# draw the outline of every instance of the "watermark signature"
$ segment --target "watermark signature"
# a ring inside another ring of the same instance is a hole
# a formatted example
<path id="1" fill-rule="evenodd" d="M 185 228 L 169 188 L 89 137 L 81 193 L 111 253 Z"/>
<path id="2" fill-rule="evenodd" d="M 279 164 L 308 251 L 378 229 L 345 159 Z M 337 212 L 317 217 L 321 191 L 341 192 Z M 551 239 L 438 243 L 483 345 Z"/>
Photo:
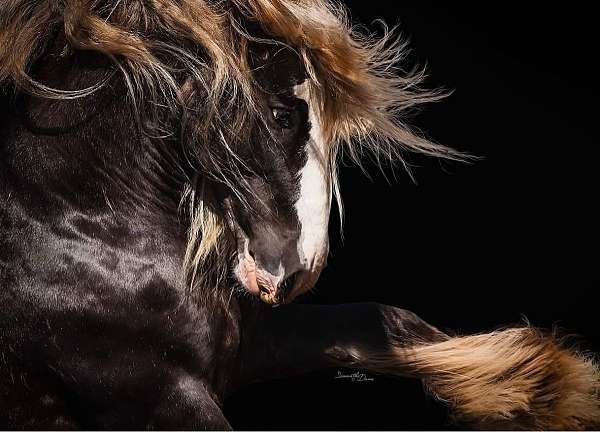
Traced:
<path id="1" fill-rule="evenodd" d="M 336 376 L 333 378 L 336 379 L 349 380 L 352 382 L 370 382 L 374 381 L 374 378 L 370 377 L 365 374 L 361 372 L 356 372 L 348 374 L 345 374 L 338 370 Z"/>

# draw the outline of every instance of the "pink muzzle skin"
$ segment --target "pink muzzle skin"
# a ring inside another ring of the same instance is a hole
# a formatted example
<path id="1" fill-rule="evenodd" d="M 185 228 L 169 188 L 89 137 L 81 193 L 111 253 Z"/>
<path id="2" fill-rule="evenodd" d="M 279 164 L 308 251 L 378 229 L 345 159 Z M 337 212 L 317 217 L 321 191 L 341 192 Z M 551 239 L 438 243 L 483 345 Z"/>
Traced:
<path id="1" fill-rule="evenodd" d="M 258 284 L 256 270 L 256 264 L 254 259 L 250 255 L 246 253 L 240 261 L 240 279 L 242 283 L 249 292 L 255 295 L 258 295 L 260 291 Z"/>
<path id="2" fill-rule="evenodd" d="M 316 271 L 303 271 L 298 274 L 291 289 L 287 295 L 280 290 L 281 277 L 272 275 L 268 272 L 258 268 L 254 259 L 247 251 L 240 260 L 238 268 L 238 277 L 240 281 L 249 292 L 254 295 L 258 295 L 263 302 L 273 306 L 290 303 L 294 298 L 313 287 L 319 277 L 322 265 L 317 266 Z"/>
<path id="3" fill-rule="evenodd" d="M 285 295 L 280 288 L 281 276 L 276 276 L 256 266 L 256 262 L 252 256 L 246 252 L 240 260 L 240 264 L 238 268 L 238 277 L 246 289 L 252 294 L 259 296 L 262 301 L 270 305 L 275 306 L 285 303 L 289 303 L 298 295 L 305 291 L 306 282 L 317 279 L 312 277 L 309 272 L 301 272 L 296 279 L 294 285 L 288 295 Z"/>
<path id="4" fill-rule="evenodd" d="M 279 281 L 278 278 L 261 269 L 257 268 L 254 258 L 246 252 L 240 262 L 240 279 L 242 283 L 249 292 L 255 295 L 258 295 L 263 302 L 272 305 L 277 305 L 283 302 L 277 289 Z"/>

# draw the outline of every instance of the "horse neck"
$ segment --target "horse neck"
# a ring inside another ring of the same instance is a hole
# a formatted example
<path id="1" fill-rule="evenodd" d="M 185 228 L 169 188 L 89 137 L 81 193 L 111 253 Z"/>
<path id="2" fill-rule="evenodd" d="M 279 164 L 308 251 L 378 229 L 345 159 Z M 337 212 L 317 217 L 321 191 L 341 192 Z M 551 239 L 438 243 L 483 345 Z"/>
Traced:
<path id="1" fill-rule="evenodd" d="M 176 143 L 161 139 L 154 139 L 142 133 L 127 99 L 125 88 L 117 74 L 100 90 L 89 96 L 74 100 L 50 100 L 18 94 L 11 103 L 10 112 L 2 128 L 4 133 L 0 137 L 0 168 L 4 190 L 14 190 L 26 206 L 47 217 L 68 210 L 90 215 L 111 214 L 116 218 L 136 220 L 141 223 L 160 225 L 160 229 L 171 230 L 177 227 L 178 201 L 183 188 L 184 177 L 178 168 L 175 153 Z M 89 53 L 81 56 L 46 56 L 35 67 L 36 79 L 51 87 L 66 89 L 83 88 L 95 84 L 107 76 L 110 65 L 101 64 L 90 67 L 86 62 L 90 57 Z M 169 233 L 181 236 L 181 231 Z"/>

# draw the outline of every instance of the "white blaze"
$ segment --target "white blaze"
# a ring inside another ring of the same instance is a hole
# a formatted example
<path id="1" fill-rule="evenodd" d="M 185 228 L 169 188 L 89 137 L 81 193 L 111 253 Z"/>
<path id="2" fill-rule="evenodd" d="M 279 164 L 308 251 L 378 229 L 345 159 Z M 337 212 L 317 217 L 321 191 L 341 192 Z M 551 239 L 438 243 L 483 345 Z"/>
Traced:
<path id="1" fill-rule="evenodd" d="M 311 126 L 309 139 L 306 146 L 307 162 L 300 172 L 300 183 L 299 198 L 295 205 L 301 228 L 298 250 L 303 263 L 308 269 L 317 270 L 324 264 L 328 250 L 328 225 L 331 203 L 331 190 L 327 168 L 327 160 L 325 143 L 318 117 L 310 104 L 308 96 L 308 85 L 306 81 L 303 84 L 295 87 L 295 96 L 307 102 L 309 110 L 309 119 Z"/>

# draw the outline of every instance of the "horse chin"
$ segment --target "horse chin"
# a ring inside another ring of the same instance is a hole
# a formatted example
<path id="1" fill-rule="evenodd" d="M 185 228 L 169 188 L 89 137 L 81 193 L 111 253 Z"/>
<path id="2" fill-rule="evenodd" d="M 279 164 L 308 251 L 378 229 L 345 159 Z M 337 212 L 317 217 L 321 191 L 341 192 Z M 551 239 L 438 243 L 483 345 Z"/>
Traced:
<path id="1" fill-rule="evenodd" d="M 252 256 L 246 252 L 243 252 L 238 255 L 238 264 L 234 270 L 234 274 L 236 278 L 245 289 L 251 294 L 260 298 L 261 302 L 274 306 L 284 303 L 285 299 L 279 287 L 275 286 L 270 278 L 259 269 L 257 269 L 256 263 Z"/>

